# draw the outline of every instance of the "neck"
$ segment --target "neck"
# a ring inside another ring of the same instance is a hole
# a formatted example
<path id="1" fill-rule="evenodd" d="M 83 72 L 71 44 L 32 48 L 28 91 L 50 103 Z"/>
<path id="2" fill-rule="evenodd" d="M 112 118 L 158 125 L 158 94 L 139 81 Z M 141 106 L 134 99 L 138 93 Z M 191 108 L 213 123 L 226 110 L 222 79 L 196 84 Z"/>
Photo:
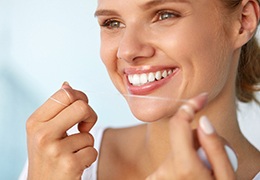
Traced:
<path id="1" fill-rule="evenodd" d="M 240 145 L 236 143 L 241 142 L 242 133 L 241 134 L 237 120 L 236 109 L 236 104 L 235 97 L 232 97 L 232 95 L 224 95 L 226 96 L 220 94 L 219 97 L 215 97 L 214 100 L 210 101 L 204 109 L 197 113 L 191 125 L 191 129 L 197 129 L 199 119 L 202 115 L 206 115 L 211 121 L 217 132 L 221 136 L 234 148 Z M 164 119 L 148 124 L 147 123 L 146 149 L 145 147 L 146 154 L 151 166 L 150 168 L 153 169 L 157 168 L 158 165 L 161 164 L 171 150 L 169 131 L 170 130 L 169 125 L 170 118 Z"/>

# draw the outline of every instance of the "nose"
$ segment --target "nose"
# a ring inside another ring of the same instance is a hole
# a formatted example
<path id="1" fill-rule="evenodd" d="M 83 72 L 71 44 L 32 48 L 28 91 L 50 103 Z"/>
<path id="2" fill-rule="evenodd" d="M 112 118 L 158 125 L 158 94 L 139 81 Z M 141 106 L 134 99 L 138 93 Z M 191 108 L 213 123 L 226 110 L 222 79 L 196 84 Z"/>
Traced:
<path id="1" fill-rule="evenodd" d="M 155 50 L 148 40 L 149 39 L 149 35 L 143 31 L 141 31 L 141 32 L 133 28 L 129 29 L 126 28 L 124 31 L 120 40 L 118 49 L 117 54 L 117 58 L 129 62 L 127 63 L 132 63 L 136 61 L 137 59 L 141 59 L 148 58 L 153 56 L 155 52 Z"/>

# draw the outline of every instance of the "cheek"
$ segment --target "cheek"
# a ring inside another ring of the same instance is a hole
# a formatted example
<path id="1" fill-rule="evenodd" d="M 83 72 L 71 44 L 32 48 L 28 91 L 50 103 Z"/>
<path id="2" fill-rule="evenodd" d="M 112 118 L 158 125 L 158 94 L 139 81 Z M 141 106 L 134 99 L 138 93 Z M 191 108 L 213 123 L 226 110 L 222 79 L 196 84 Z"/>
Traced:
<path id="1" fill-rule="evenodd" d="M 106 68 L 112 82 L 117 89 L 122 93 L 126 93 L 126 89 L 125 84 L 123 78 L 124 75 L 123 72 L 118 69 L 119 68 L 118 66 L 117 49 L 118 45 L 116 40 L 112 38 L 111 37 L 107 38 L 101 36 L 101 41 L 100 54 L 102 61 Z"/>
<path id="2" fill-rule="evenodd" d="M 105 39 L 103 38 L 101 38 L 100 54 L 100 56 L 102 60 L 102 61 L 106 67 L 110 64 L 108 63 L 111 63 L 112 53 L 113 52 L 110 46 L 107 46 L 107 43 Z"/>
<path id="3" fill-rule="evenodd" d="M 188 69 L 186 78 L 189 78 L 189 85 L 188 83 L 189 88 L 192 88 L 210 93 L 213 98 L 222 91 L 226 85 L 229 85 L 233 83 L 232 74 L 232 53 L 228 49 L 224 42 L 224 39 L 220 40 L 215 40 L 210 43 L 207 48 L 198 49 L 200 52 L 197 53 L 196 57 L 194 56 L 192 64 L 192 71 Z"/>
<path id="4" fill-rule="evenodd" d="M 224 32 L 221 30 L 221 24 L 216 24 L 213 29 L 213 23 L 202 29 L 204 23 L 198 23 L 192 24 L 193 20 L 192 22 L 186 22 L 171 31 L 165 31 L 164 35 L 156 38 L 159 42 L 161 50 L 164 50 L 170 58 L 182 68 L 183 78 L 182 84 L 180 88 L 184 91 L 190 91 L 186 93 L 193 93 L 189 95 L 194 95 L 203 91 L 211 92 L 215 94 L 221 90 L 229 78 L 231 67 L 231 50 L 227 48 L 231 46 L 226 43 L 227 41 L 224 34 L 219 34 L 219 32 Z"/>
<path id="5" fill-rule="evenodd" d="M 115 43 L 116 42 L 112 40 L 114 39 L 109 38 L 106 36 L 101 34 L 101 41 L 100 52 L 100 56 L 102 60 L 102 61 L 106 67 L 109 74 L 116 70 L 116 66 L 117 58 L 116 53 L 117 55 L 117 49 Z"/>

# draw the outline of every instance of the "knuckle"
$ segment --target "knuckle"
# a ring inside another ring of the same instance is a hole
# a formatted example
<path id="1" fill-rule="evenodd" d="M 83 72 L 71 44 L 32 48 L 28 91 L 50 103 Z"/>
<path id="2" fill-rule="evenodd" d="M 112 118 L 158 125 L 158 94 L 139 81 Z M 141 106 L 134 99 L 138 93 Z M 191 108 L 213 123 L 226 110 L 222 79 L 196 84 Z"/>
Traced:
<path id="1" fill-rule="evenodd" d="M 45 149 L 46 149 L 46 154 L 50 157 L 54 159 L 56 159 L 60 157 L 62 153 L 62 148 L 60 144 L 56 142 L 56 143 L 49 144 Z"/>
<path id="2" fill-rule="evenodd" d="M 94 138 L 90 133 L 86 133 L 88 146 L 94 146 Z"/>
<path id="3" fill-rule="evenodd" d="M 224 154 L 226 153 L 224 147 L 216 146 L 215 147 L 211 147 L 213 148 L 212 153 L 213 153 L 217 155 Z"/>
<path id="4" fill-rule="evenodd" d="M 26 122 L 26 128 L 27 134 L 31 134 L 34 130 L 35 128 L 35 124 L 33 119 L 31 118 L 29 118 Z"/>
<path id="5" fill-rule="evenodd" d="M 47 133 L 43 132 L 41 130 L 37 131 L 34 135 L 34 139 L 36 144 L 39 148 L 45 148 L 49 142 L 49 135 Z"/>
<path id="6" fill-rule="evenodd" d="M 95 161 L 96 161 L 98 154 L 97 150 L 96 149 L 92 147 L 88 147 L 87 150 L 87 154 L 89 155 L 87 160 L 89 161 L 89 166 Z"/>
<path id="7" fill-rule="evenodd" d="M 209 147 L 211 150 L 212 151 L 216 152 L 214 153 L 219 153 L 224 151 L 224 144 L 221 140 L 219 136 L 215 135 L 217 136 L 212 137 L 210 142 L 211 142 L 210 146 Z"/>
<path id="8" fill-rule="evenodd" d="M 95 148 L 91 148 L 93 149 L 94 159 L 94 161 L 97 159 L 98 153 L 96 149 Z"/>
<path id="9" fill-rule="evenodd" d="M 78 100 L 73 104 L 75 105 L 77 112 L 78 110 L 77 114 L 78 112 L 80 116 L 84 117 L 89 116 L 89 115 L 91 112 L 90 108 L 87 102 L 82 100 Z"/>
<path id="10" fill-rule="evenodd" d="M 181 169 L 179 169 L 177 174 L 178 174 L 179 177 L 189 177 L 191 173 L 189 169 L 183 168 Z"/>
<path id="11" fill-rule="evenodd" d="M 167 173 L 161 169 L 160 169 L 156 172 L 157 173 L 152 176 L 152 180 L 162 180 L 167 179 L 167 174 L 166 176 Z"/>
<path id="12" fill-rule="evenodd" d="M 75 171 L 75 167 L 79 166 L 78 165 L 76 158 L 71 154 L 63 156 L 61 163 L 62 163 L 64 171 L 70 173 L 68 172 L 73 172 Z"/>
<path id="13" fill-rule="evenodd" d="M 194 167 L 196 166 L 192 166 L 191 163 L 187 163 L 186 162 L 185 167 L 182 167 L 178 168 L 178 170 L 176 172 L 177 177 L 183 178 L 187 177 L 188 178 L 193 177 Z"/>

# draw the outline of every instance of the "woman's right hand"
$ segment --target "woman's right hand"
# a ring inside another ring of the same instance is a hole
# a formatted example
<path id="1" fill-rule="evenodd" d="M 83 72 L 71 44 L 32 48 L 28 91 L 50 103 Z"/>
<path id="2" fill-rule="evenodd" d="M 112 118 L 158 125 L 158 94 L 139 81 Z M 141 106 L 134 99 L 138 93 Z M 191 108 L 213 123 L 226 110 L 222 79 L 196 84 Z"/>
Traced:
<path id="1" fill-rule="evenodd" d="M 84 93 L 71 88 L 68 83 L 64 83 L 59 91 L 58 91 L 51 97 L 38 109 L 33 113 L 27 121 L 27 138 L 28 150 L 29 166 L 28 179 L 60 179 L 64 180 L 69 179 L 81 179 L 81 176 L 85 168 L 89 167 L 97 158 L 97 151 L 93 148 L 94 140 L 89 131 L 94 125 L 97 119 L 97 115 L 88 104 L 88 98 Z M 79 134 L 67 135 L 66 131 L 72 127 L 78 123 Z"/>

